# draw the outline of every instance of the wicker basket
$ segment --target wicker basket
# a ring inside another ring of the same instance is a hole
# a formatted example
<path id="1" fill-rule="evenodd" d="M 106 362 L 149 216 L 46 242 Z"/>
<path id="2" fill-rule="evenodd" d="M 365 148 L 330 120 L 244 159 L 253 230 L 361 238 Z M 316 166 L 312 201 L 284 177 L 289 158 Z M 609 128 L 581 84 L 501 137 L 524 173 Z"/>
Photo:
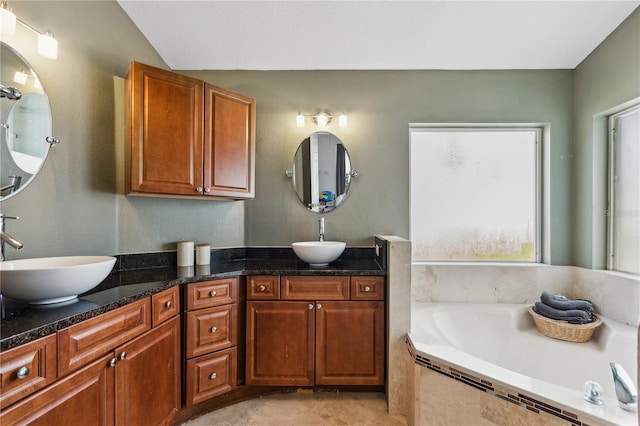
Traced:
<path id="1" fill-rule="evenodd" d="M 533 307 L 529 307 L 529 312 L 532 316 L 535 322 L 537 328 L 540 333 L 546 336 L 561 340 L 572 342 L 588 342 L 591 338 L 593 333 L 597 327 L 601 325 L 602 319 L 598 316 L 593 314 L 596 320 L 587 324 L 572 324 L 565 321 L 555 320 L 546 317 L 539 314 L 534 311 Z"/>

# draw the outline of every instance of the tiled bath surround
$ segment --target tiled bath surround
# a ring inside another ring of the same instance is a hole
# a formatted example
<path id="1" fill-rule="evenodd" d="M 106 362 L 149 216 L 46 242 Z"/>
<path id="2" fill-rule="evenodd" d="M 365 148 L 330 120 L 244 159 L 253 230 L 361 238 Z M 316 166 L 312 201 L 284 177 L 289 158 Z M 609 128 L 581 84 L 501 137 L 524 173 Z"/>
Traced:
<path id="1" fill-rule="evenodd" d="M 543 290 L 556 294 L 562 294 L 572 298 L 581 298 L 590 300 L 595 304 L 596 313 L 637 328 L 640 321 L 640 277 L 607 271 L 590 270 L 571 266 L 553 266 L 541 264 L 524 265 L 520 264 L 489 264 L 449 263 L 447 264 L 415 264 L 411 266 L 412 300 L 428 302 L 507 303 L 533 303 L 538 300 Z"/>

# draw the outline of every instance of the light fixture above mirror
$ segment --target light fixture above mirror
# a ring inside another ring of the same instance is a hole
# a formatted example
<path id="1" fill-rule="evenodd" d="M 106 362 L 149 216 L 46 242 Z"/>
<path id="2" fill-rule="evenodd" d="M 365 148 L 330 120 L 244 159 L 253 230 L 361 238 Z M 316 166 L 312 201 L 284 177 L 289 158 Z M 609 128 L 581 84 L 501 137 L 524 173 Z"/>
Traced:
<path id="1" fill-rule="evenodd" d="M 315 114 L 304 114 L 300 111 L 296 117 L 296 121 L 297 127 L 305 127 L 306 117 L 310 117 L 315 124 L 320 127 L 326 127 L 332 122 L 334 118 L 338 117 L 338 122 L 340 127 L 347 127 L 347 117 L 344 113 L 337 115 L 325 112 L 319 112 Z"/>
<path id="2" fill-rule="evenodd" d="M 8 6 L 7 1 L 0 1 L 0 32 L 4 35 L 14 35 L 16 31 L 16 21 L 34 33 L 38 36 L 37 47 L 37 51 L 41 56 L 52 59 L 56 59 L 58 52 L 58 43 L 50 29 L 47 29 L 44 33 L 37 30 L 33 27 L 25 22 L 17 18 Z"/>

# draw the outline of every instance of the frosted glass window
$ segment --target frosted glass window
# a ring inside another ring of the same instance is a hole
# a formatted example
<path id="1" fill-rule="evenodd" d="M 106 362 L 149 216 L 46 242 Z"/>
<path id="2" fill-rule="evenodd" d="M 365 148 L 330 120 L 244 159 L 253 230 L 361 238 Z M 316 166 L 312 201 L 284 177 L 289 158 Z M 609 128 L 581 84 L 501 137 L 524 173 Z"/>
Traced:
<path id="1" fill-rule="evenodd" d="M 411 154 L 411 208 L 410 229 L 413 261 L 504 261 L 538 262 L 538 166 L 540 129 L 495 129 L 442 129 L 412 128 L 410 134 Z"/>
<path id="2" fill-rule="evenodd" d="M 607 212 L 609 219 L 609 267 L 614 270 L 636 274 L 640 274 L 640 105 L 615 115 L 610 118 L 610 181 L 609 186 L 610 204 Z"/>

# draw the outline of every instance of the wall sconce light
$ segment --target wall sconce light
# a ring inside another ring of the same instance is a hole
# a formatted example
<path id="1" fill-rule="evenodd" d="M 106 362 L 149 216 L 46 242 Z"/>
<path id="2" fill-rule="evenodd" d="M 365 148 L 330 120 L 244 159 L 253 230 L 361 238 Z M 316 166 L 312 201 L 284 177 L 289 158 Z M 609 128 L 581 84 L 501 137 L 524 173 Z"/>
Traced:
<path id="1" fill-rule="evenodd" d="M 338 117 L 339 127 L 347 127 L 347 117 L 344 113 L 339 115 L 329 114 L 331 113 L 322 112 L 314 114 L 304 114 L 300 111 L 296 117 L 296 121 L 297 127 L 305 127 L 305 117 L 311 117 L 313 122 L 320 127 L 324 127 L 328 125 L 332 122 L 335 117 Z"/>
<path id="2" fill-rule="evenodd" d="M 16 22 L 17 22 L 36 34 L 38 37 L 37 50 L 40 55 L 51 59 L 56 59 L 58 52 L 58 43 L 51 30 L 47 29 L 44 33 L 42 33 L 23 21 L 17 18 L 15 14 L 13 14 L 6 1 L 0 1 L 0 33 L 8 35 L 14 35 L 16 30 Z"/>

